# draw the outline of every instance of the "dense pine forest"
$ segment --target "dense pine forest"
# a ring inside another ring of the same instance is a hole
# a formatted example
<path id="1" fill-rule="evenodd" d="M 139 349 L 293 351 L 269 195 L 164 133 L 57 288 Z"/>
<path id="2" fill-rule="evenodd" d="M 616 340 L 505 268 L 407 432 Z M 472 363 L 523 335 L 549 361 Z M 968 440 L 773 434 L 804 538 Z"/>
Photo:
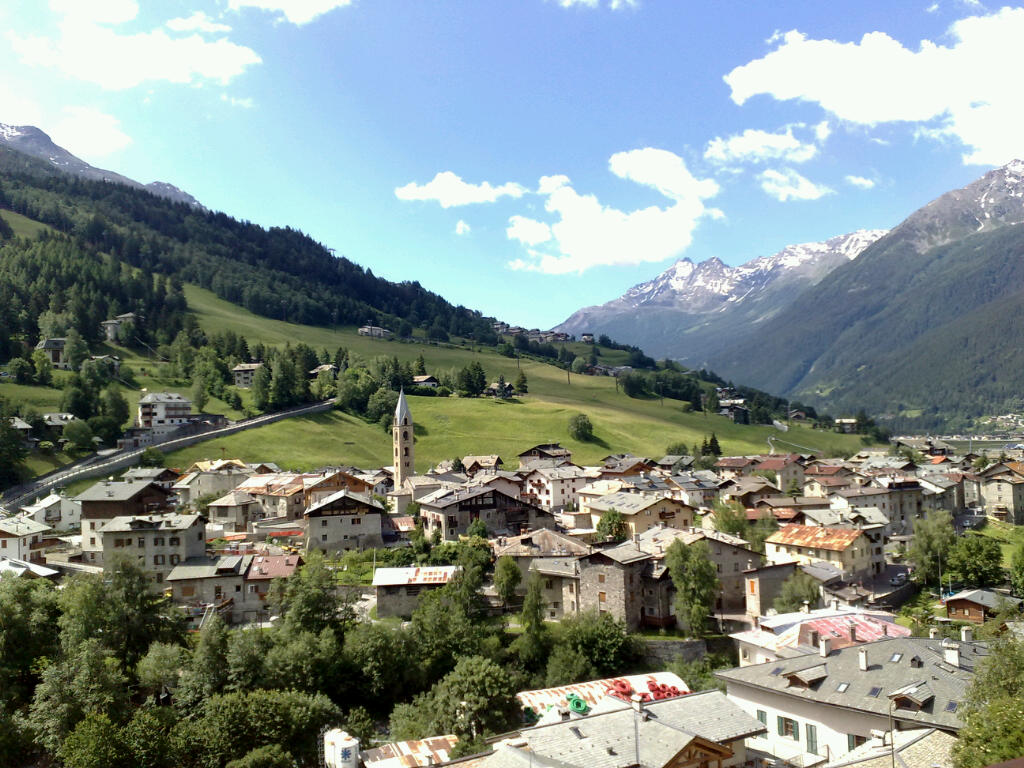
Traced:
<path id="1" fill-rule="evenodd" d="M 210 289 L 220 297 L 260 315 L 308 325 L 382 324 L 425 328 L 438 337 L 452 334 L 484 343 L 497 342 L 490 320 L 475 311 L 453 305 L 414 282 L 392 283 L 342 257 L 335 257 L 326 247 L 291 228 L 265 228 L 218 213 L 167 200 L 144 191 L 117 184 L 81 180 L 63 174 L 44 163 L 8 149 L 0 148 L 0 206 L 47 224 L 89 253 L 104 252 L 131 266 Z"/>

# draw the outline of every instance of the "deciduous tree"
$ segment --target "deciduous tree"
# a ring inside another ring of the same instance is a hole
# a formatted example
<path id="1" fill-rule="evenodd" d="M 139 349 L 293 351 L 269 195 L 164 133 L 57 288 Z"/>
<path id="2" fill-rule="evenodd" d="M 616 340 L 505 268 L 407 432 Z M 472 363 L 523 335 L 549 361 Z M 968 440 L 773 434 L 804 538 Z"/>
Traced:
<path id="1" fill-rule="evenodd" d="M 707 621 L 711 614 L 719 585 L 715 567 L 710 558 L 710 552 L 706 543 L 702 540 L 686 546 L 682 541 L 677 539 L 670 546 L 666 553 L 665 560 L 676 591 L 676 616 L 683 620 L 690 635 L 694 637 L 704 637 Z"/>

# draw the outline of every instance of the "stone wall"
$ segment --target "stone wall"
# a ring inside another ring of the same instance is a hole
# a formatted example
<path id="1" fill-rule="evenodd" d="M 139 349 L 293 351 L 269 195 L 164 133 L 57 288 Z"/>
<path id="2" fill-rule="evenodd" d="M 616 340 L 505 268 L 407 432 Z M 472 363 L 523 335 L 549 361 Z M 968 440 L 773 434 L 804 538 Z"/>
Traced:
<path id="1" fill-rule="evenodd" d="M 646 665 L 652 668 L 664 669 L 671 663 L 681 656 L 687 662 L 696 660 L 706 656 L 707 648 L 705 641 L 693 639 L 665 638 L 644 638 L 643 660 Z"/>

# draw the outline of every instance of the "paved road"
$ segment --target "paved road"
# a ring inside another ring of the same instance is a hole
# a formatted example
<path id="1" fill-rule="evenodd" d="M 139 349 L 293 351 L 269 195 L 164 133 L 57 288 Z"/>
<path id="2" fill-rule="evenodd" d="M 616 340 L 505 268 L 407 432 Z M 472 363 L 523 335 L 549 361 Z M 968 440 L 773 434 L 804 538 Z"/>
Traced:
<path id="1" fill-rule="evenodd" d="M 91 456 L 38 480 L 9 489 L 0 498 L 0 506 L 12 511 L 57 487 L 66 485 L 76 480 L 114 472 L 137 463 L 144 449 L 135 449 L 101 457 Z M 164 440 L 147 447 L 158 447 L 164 451 L 170 451 L 284 419 L 330 410 L 333 400 L 327 400 L 312 404 L 236 422 L 224 427 L 207 432 Z"/>

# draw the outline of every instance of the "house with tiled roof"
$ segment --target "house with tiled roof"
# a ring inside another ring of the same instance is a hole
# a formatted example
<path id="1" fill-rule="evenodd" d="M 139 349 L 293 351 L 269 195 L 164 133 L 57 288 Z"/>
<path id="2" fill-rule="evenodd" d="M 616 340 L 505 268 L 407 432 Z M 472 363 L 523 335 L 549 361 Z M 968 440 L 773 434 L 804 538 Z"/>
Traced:
<path id="1" fill-rule="evenodd" d="M 817 652 L 821 641 L 827 641 L 833 649 L 874 642 L 889 637 L 908 637 L 911 633 L 909 629 L 895 623 L 896 617 L 892 613 L 854 608 L 830 607 L 758 618 L 758 625 L 754 628 L 730 635 L 735 642 L 741 667 Z"/>
<path id="2" fill-rule="evenodd" d="M 444 587 L 461 568 L 458 566 L 420 566 L 396 568 L 377 568 L 374 574 L 372 584 L 376 592 L 378 617 L 382 618 L 398 616 L 407 618 L 411 616 L 419 604 L 419 598 L 424 592 Z"/>
<path id="3" fill-rule="evenodd" d="M 817 651 L 756 665 L 715 672 L 715 676 L 725 683 L 728 699 L 767 726 L 766 735 L 746 741 L 750 756 L 806 767 L 839 759 L 866 743 L 877 732 L 903 731 L 916 728 L 934 728 L 954 735 L 963 725 L 961 708 L 979 663 L 988 655 L 987 644 L 972 641 L 968 631 L 957 641 L 934 638 L 886 638 L 867 644 L 835 649 L 823 638 Z"/>
<path id="4" fill-rule="evenodd" d="M 569 464 L 560 466 L 536 467 L 524 474 L 523 498 L 548 510 L 559 511 L 569 504 L 575 503 L 577 491 L 602 476 L 600 470 L 583 468 Z"/>
<path id="5" fill-rule="evenodd" d="M 1024 524 L 1024 462 L 999 462 L 978 473 L 978 500 L 984 509 L 986 515 L 1017 525 Z"/>
<path id="6" fill-rule="evenodd" d="M 793 524 L 788 524 L 765 540 L 767 561 L 771 564 L 794 562 L 799 564 L 825 562 L 839 568 L 847 579 L 870 577 L 877 571 L 874 565 L 872 544 L 861 530 L 853 528 L 830 528 Z"/>
<path id="7" fill-rule="evenodd" d="M 495 558 L 508 557 L 512 558 L 519 568 L 523 577 L 518 589 L 519 593 L 526 593 L 527 577 L 532 566 L 537 560 L 575 558 L 588 555 L 593 551 L 593 547 L 575 538 L 548 528 L 540 528 L 515 537 L 499 537 L 491 542 Z"/>
<path id="8" fill-rule="evenodd" d="M 756 465 L 755 472 L 770 472 L 774 474 L 777 487 L 784 492 L 788 490 L 792 483 L 796 483 L 798 487 L 802 489 L 804 481 L 804 466 L 798 455 L 783 454 L 770 456 L 762 460 Z"/>
<path id="9" fill-rule="evenodd" d="M 382 519 L 385 513 L 383 506 L 370 495 L 342 489 L 317 502 L 304 511 L 306 526 L 306 550 L 318 549 L 330 552 L 378 547 L 383 545 Z"/>
<path id="10" fill-rule="evenodd" d="M 494 472 L 499 470 L 503 465 L 503 461 L 499 455 L 468 455 L 461 459 L 463 466 L 463 471 L 471 478 L 479 472 Z"/>
<path id="11" fill-rule="evenodd" d="M 740 457 L 722 457 L 717 460 L 713 466 L 714 471 L 723 479 L 730 479 L 741 476 L 751 475 L 756 468 L 758 462 L 758 458 L 738 456 Z"/>
<path id="12" fill-rule="evenodd" d="M 467 533 L 469 525 L 476 520 L 482 520 L 490 534 L 518 535 L 522 530 L 554 526 L 554 518 L 548 511 L 526 500 L 516 498 L 487 485 L 451 486 L 441 488 L 420 498 L 420 516 L 427 534 L 439 531 L 443 540 L 452 541 Z"/>
<path id="13" fill-rule="evenodd" d="M 205 555 L 205 517 L 201 515 L 168 513 L 159 515 L 121 516 L 113 518 L 99 529 L 102 547 L 102 564 L 108 565 L 115 556 L 123 555 L 137 561 L 141 568 L 157 583 L 162 583 L 176 565 L 187 559 Z"/>
<path id="14" fill-rule="evenodd" d="M 1020 611 L 1024 604 L 1024 600 L 989 590 L 979 589 L 969 589 L 958 592 L 945 600 L 946 614 L 949 619 L 955 621 L 964 621 L 981 624 L 986 620 L 995 616 L 1003 609 L 1011 609 Z"/>
<path id="15" fill-rule="evenodd" d="M 657 527 L 667 527 L 681 529 L 693 526 L 695 509 L 665 494 L 624 492 L 620 491 L 589 501 L 592 527 L 597 528 L 601 518 L 607 512 L 616 511 L 621 515 L 631 537 Z"/>
<path id="16" fill-rule="evenodd" d="M 300 555 L 255 555 L 246 571 L 244 580 L 247 596 L 253 596 L 265 605 L 270 586 L 275 579 L 287 579 L 294 575 L 303 564 L 304 560 Z"/>
<path id="17" fill-rule="evenodd" d="M 609 695 L 585 714 L 577 714 L 565 707 L 563 717 L 522 729 L 497 743 L 491 751 L 469 759 L 473 768 L 729 768 L 745 765 L 748 758 L 744 740 L 765 733 L 766 727 L 729 700 L 720 691 L 713 690 L 646 701 L 640 694 L 633 703 Z"/>

